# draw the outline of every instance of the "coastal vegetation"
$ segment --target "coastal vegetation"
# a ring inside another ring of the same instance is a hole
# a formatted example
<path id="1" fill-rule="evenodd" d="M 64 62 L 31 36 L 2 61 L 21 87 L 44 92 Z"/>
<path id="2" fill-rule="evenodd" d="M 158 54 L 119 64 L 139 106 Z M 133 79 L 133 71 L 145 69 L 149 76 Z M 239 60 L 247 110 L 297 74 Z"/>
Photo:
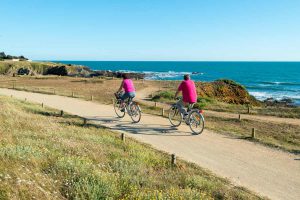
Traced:
<path id="1" fill-rule="evenodd" d="M 146 145 L 129 138 L 124 142 L 119 138 L 119 134 L 93 124 L 83 126 L 81 118 L 66 114 L 60 116 L 57 110 L 42 107 L 38 105 L 6 97 L 0 97 L 1 108 L 0 113 L 0 160 L 0 199 L 262 199 L 262 198 L 243 188 L 232 185 L 226 180 L 215 176 L 210 172 L 190 163 L 180 160 L 174 166 L 170 162 L 170 155 L 153 149 Z"/>
<path id="2" fill-rule="evenodd" d="M 48 75 L 69 76 L 89 76 L 92 71 L 88 68 L 84 66 L 64 65 L 51 62 L 35 62 L 21 61 L 17 62 L 11 61 L 1 61 L 0 64 L 0 74 L 13 76 L 20 75 L 29 75 L 33 76 L 40 75 Z"/>
<path id="3" fill-rule="evenodd" d="M 14 60 L 15 59 L 19 61 L 20 59 L 20 61 L 24 61 L 29 60 L 23 56 L 15 56 L 7 55 L 3 52 L 0 52 L 0 61 L 7 60 Z"/>
<path id="4" fill-rule="evenodd" d="M 11 76 L 24 75 L 36 76 L 41 75 L 54 75 L 61 76 L 80 77 L 84 77 L 88 78 L 95 77 L 113 77 L 120 78 L 122 73 L 120 72 L 116 72 L 104 70 L 92 70 L 85 66 L 80 65 L 66 64 L 50 62 L 41 62 L 25 61 L 23 60 L 18 62 L 9 60 L 0 61 L 0 75 L 7 75 Z M 131 73 L 132 78 L 143 79 L 145 74 L 140 73 Z"/>

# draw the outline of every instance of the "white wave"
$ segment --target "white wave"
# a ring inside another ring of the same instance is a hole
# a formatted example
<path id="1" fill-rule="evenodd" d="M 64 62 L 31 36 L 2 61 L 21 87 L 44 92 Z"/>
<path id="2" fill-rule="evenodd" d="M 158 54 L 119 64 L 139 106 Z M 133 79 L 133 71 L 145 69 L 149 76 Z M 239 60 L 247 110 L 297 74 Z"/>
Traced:
<path id="1" fill-rule="evenodd" d="M 167 71 L 161 71 L 163 72 L 155 71 L 143 71 L 125 70 L 117 70 L 115 71 L 126 73 L 141 73 L 145 74 L 145 79 L 152 80 L 169 79 L 175 78 L 179 76 L 181 81 L 183 75 L 188 74 L 193 76 L 193 75 L 197 76 L 198 75 L 204 75 L 204 73 L 200 72 L 194 72 L 194 75 L 193 72 L 185 72 Z"/>
<path id="2" fill-rule="evenodd" d="M 146 79 L 158 80 L 159 79 L 168 79 L 173 78 L 180 77 L 181 80 L 182 76 L 186 74 L 193 75 L 192 72 L 178 72 L 172 71 L 168 71 L 166 72 L 144 72 L 146 75 Z M 197 73 L 199 74 L 194 74 L 197 75 L 202 75 L 205 73 Z"/>
<path id="3" fill-rule="evenodd" d="M 300 100 L 300 93 L 288 92 L 263 92 L 253 91 L 249 91 L 249 93 L 259 100 L 264 100 L 268 98 L 273 98 L 277 100 L 280 100 L 284 98 L 289 98 L 295 100 Z"/>

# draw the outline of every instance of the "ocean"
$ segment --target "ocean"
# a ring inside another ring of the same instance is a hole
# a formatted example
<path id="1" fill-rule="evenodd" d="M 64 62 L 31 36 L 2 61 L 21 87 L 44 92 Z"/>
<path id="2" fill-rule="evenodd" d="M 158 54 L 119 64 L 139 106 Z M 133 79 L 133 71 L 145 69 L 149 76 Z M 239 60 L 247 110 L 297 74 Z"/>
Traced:
<path id="1" fill-rule="evenodd" d="M 255 96 L 257 99 L 262 100 L 269 98 L 274 98 L 279 100 L 283 98 L 289 98 L 293 100 L 295 104 L 300 105 L 300 62 L 197 62 L 175 61 L 54 61 L 61 63 L 82 65 L 87 66 L 94 70 L 109 70 L 116 71 L 139 72 L 146 73 L 146 78 L 156 80 L 182 80 L 183 74 L 191 74 L 192 79 L 196 81 L 211 81 L 219 79 L 231 79 L 243 85 L 247 88 L 251 95 Z"/>

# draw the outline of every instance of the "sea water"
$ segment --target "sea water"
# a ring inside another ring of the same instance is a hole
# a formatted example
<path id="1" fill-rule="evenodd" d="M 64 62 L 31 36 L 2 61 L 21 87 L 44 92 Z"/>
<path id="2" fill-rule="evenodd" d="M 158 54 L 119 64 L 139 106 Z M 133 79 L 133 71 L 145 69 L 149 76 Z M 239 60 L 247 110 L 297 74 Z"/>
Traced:
<path id="1" fill-rule="evenodd" d="M 82 65 L 87 66 L 94 70 L 109 70 L 116 71 L 139 72 L 145 73 L 147 79 L 160 80 L 182 80 L 183 74 L 190 74 L 192 79 L 196 81 L 211 81 L 219 79 L 231 79 L 243 85 L 247 88 L 251 95 L 255 96 L 257 99 L 262 100 L 269 98 L 273 98 L 277 99 L 288 98 L 292 99 L 296 104 L 300 105 L 300 62 L 201 62 L 169 61 L 54 61 L 56 62 Z"/>

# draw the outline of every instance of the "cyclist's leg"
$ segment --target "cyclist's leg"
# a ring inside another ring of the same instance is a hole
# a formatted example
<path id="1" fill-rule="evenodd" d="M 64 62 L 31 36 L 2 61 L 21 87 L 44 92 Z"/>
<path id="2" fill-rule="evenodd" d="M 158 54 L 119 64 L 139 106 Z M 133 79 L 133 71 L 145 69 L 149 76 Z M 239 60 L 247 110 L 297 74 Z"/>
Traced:
<path id="1" fill-rule="evenodd" d="M 136 96 L 135 92 L 129 92 L 128 95 L 128 97 L 132 99 Z"/>
<path id="2" fill-rule="evenodd" d="M 185 108 L 185 104 L 182 99 L 177 102 L 177 106 L 179 110 L 184 116 L 188 114 Z"/>
<path id="3" fill-rule="evenodd" d="M 125 107 L 125 100 L 129 98 L 129 94 L 125 92 L 124 92 L 122 96 L 121 94 L 120 100 L 121 98 L 121 103 L 122 111 L 124 111 Z"/>
<path id="4" fill-rule="evenodd" d="M 191 111 L 193 108 L 195 104 L 196 103 L 188 103 L 188 107 L 187 112 Z"/>

